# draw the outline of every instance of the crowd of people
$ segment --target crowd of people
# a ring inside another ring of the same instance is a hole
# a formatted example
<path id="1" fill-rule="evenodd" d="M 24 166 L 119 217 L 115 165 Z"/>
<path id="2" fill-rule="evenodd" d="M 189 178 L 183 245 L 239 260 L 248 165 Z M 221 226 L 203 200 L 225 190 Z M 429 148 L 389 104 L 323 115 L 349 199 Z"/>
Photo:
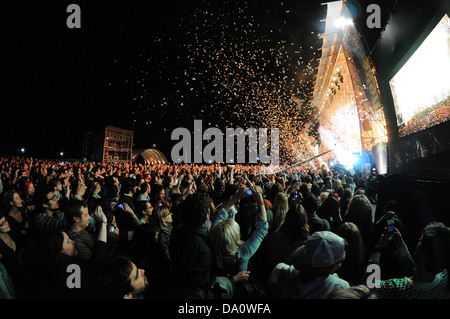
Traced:
<path id="1" fill-rule="evenodd" d="M 407 217 L 400 201 L 388 201 L 376 212 L 377 199 L 367 175 L 349 172 L 342 167 L 322 166 L 316 169 L 300 166 L 275 173 L 262 173 L 257 165 L 133 164 L 69 163 L 28 158 L 1 158 L 0 209 L 0 298 L 17 299 L 47 299 L 70 298 L 93 299 L 265 299 L 305 299 L 446 298 L 448 291 L 448 277 L 450 229 L 443 221 L 434 220 L 413 231 L 405 222 Z M 382 271 L 367 271 L 378 267 Z"/>
<path id="2" fill-rule="evenodd" d="M 439 103 L 432 107 L 423 110 L 414 115 L 408 122 L 403 124 L 399 126 L 399 134 L 401 137 L 415 133 L 426 129 L 450 120 L 450 112 L 449 97 L 441 103 Z"/>

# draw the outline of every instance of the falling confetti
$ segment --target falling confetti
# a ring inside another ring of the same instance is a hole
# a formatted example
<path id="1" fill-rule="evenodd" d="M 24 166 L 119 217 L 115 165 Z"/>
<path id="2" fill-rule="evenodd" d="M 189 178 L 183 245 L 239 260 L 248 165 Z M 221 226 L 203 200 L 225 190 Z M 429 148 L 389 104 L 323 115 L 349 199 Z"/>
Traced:
<path id="1" fill-rule="evenodd" d="M 133 89 L 134 95 L 129 100 L 129 107 L 133 114 L 136 125 L 143 123 L 155 131 L 170 133 L 174 128 L 182 126 L 191 128 L 194 119 L 201 119 L 211 127 L 228 128 L 278 128 L 280 133 L 280 161 L 294 163 L 314 156 L 318 123 L 314 122 L 314 111 L 309 104 L 314 85 L 314 77 L 321 40 L 315 34 L 317 30 L 307 29 L 303 23 L 295 27 L 289 23 L 301 9 L 289 1 L 268 7 L 254 3 L 226 1 L 219 6 L 208 1 L 202 1 L 202 5 L 197 7 L 181 4 L 169 10 L 162 8 L 158 14 L 164 15 L 164 20 L 158 24 L 143 20 L 142 28 L 150 27 L 151 43 L 141 46 L 134 59 L 113 58 L 118 72 L 116 83 L 121 85 L 125 83 Z"/>

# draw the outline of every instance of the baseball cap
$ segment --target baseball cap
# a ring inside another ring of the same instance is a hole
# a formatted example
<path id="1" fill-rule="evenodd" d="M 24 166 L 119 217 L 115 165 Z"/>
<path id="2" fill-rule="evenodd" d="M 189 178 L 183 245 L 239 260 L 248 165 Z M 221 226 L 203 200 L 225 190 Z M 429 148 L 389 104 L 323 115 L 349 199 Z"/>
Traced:
<path id="1" fill-rule="evenodd" d="M 330 231 L 316 231 L 305 242 L 305 243 L 294 251 L 291 256 L 294 267 L 299 270 L 303 270 L 315 268 L 321 268 L 331 266 L 344 259 L 345 256 L 346 242 L 343 238 Z"/>

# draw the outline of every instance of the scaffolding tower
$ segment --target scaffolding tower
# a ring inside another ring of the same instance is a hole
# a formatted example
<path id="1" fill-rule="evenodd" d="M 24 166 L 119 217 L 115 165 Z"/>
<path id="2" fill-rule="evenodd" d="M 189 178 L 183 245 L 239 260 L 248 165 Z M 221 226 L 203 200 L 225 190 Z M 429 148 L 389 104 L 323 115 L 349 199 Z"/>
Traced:
<path id="1" fill-rule="evenodd" d="M 107 126 L 105 130 L 103 145 L 102 159 L 102 163 L 127 163 L 131 162 L 133 142 L 133 138 L 134 132 L 130 130 L 123 129 L 111 126 Z"/>

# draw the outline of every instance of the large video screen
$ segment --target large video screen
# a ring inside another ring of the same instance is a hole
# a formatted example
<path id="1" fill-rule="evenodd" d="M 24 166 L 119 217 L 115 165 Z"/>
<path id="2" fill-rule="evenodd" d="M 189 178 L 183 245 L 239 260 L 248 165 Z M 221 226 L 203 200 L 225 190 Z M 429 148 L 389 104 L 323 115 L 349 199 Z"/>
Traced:
<path id="1" fill-rule="evenodd" d="M 450 119 L 450 23 L 449 16 L 446 14 L 424 41 L 397 73 L 390 81 L 390 87 L 392 92 L 400 138 L 442 123 Z"/>

